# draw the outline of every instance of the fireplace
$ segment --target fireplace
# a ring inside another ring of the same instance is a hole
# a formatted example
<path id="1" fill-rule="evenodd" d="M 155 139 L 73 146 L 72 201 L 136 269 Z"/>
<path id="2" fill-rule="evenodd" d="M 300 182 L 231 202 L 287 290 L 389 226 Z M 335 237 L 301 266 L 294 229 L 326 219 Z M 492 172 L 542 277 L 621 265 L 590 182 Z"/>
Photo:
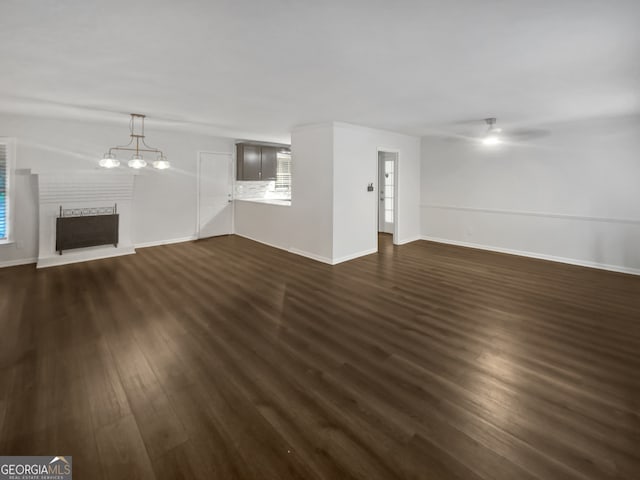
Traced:
<path id="1" fill-rule="evenodd" d="M 56 251 L 61 255 L 66 250 L 105 245 L 113 245 L 116 249 L 118 245 L 119 221 L 116 203 L 113 207 L 65 209 L 60 205 L 60 213 L 56 221 Z"/>
<path id="2" fill-rule="evenodd" d="M 136 253 L 132 239 L 132 202 L 136 175 L 129 172 L 112 172 L 101 170 L 60 172 L 31 172 L 38 176 L 39 205 L 39 253 L 37 267 L 39 268 Z"/>

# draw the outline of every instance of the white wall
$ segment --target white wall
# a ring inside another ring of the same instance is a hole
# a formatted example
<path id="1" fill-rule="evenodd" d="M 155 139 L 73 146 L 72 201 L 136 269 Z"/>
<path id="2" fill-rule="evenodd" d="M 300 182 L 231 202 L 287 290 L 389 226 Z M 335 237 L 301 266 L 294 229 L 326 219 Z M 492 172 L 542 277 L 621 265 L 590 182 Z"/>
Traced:
<path id="1" fill-rule="evenodd" d="M 267 205 L 254 205 L 236 202 L 235 233 L 331 264 L 337 263 L 377 251 L 377 150 L 384 148 L 399 152 L 398 233 L 397 243 L 405 243 L 420 238 L 420 138 L 343 123 L 329 123 L 296 128 L 292 134 L 292 207 L 282 207 Z M 366 187 L 370 182 L 376 186 L 374 192 L 368 192 Z"/>
<path id="2" fill-rule="evenodd" d="M 397 177 L 398 183 L 397 196 L 398 210 L 396 243 L 400 244 L 419 239 L 420 233 L 420 138 L 343 123 L 335 123 L 334 128 L 334 199 L 333 204 L 334 226 L 333 236 L 334 252 L 334 261 L 339 261 L 377 251 L 377 239 L 378 223 L 377 219 L 378 197 L 377 174 L 379 149 L 399 152 Z M 373 183 L 375 192 L 368 192 L 366 188 L 369 183 Z"/>
<path id="3" fill-rule="evenodd" d="M 332 234 L 333 226 L 332 209 L 333 133 L 332 124 L 323 124 L 296 128 L 292 133 L 292 206 L 284 206 L 235 201 L 234 226 L 236 234 L 327 263 L 332 263 Z"/>
<path id="4" fill-rule="evenodd" d="M 332 264 L 333 253 L 333 125 L 328 123 L 296 128 L 292 133 L 292 204 L 290 208 L 291 222 L 291 233 L 289 249 L 293 252 Z"/>
<path id="5" fill-rule="evenodd" d="M 504 145 L 494 149 L 484 147 L 473 142 L 454 139 L 422 138 L 422 233 L 425 237 L 507 251 L 579 264 L 640 273 L 640 127 L 638 116 L 621 119 L 614 118 L 550 125 L 548 136 L 515 145 Z"/>
<path id="6" fill-rule="evenodd" d="M 234 225 L 235 233 L 250 239 L 278 248 L 289 250 L 291 239 L 291 207 L 286 206 L 258 203 L 238 200 L 234 202 L 234 210 L 235 218 Z"/>
<path id="7" fill-rule="evenodd" d="M 15 207 L 14 244 L 0 246 L 0 265 L 32 261 L 37 256 L 38 244 L 38 210 L 36 177 L 28 174 L 27 169 L 46 171 L 71 171 L 97 168 L 97 161 L 110 146 L 128 142 L 128 119 L 125 114 L 121 125 L 105 124 L 39 118 L 33 117 L 0 115 L 0 136 L 16 137 L 16 146 Z M 160 242 L 192 237 L 196 230 L 196 160 L 198 150 L 233 152 L 233 140 L 179 132 L 173 132 L 156 129 L 151 118 L 147 123 L 146 130 L 148 143 L 164 150 L 172 164 L 172 169 L 165 171 L 147 170 L 136 178 L 132 233 L 133 241 L 137 244 Z"/>

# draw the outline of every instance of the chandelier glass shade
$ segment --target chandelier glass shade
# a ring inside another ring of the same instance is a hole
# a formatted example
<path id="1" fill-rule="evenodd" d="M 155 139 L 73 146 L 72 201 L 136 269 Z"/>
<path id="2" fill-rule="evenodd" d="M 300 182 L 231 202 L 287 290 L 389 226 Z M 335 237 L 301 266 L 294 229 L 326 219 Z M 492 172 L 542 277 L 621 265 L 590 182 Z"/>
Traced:
<path id="1" fill-rule="evenodd" d="M 146 167 L 147 163 L 140 154 L 134 154 L 130 160 L 128 162 L 128 166 L 131 168 L 138 169 Z"/>
<path id="2" fill-rule="evenodd" d="M 116 157 L 114 152 L 119 151 L 125 151 L 134 152 L 127 164 L 129 168 L 140 169 L 145 168 L 148 164 L 141 153 L 157 154 L 157 159 L 152 162 L 154 168 L 161 170 L 169 168 L 170 164 L 163 152 L 159 149 L 148 146 L 145 142 L 144 125 L 145 115 L 132 113 L 130 121 L 130 142 L 126 145 L 111 147 L 99 162 L 99 166 L 105 168 L 114 168 L 119 166 L 120 162 Z"/>
<path id="3" fill-rule="evenodd" d="M 114 168 L 119 166 L 120 164 L 119 160 L 116 159 L 114 154 L 110 153 L 106 153 L 103 158 L 99 161 L 99 166 L 105 168 Z"/>
<path id="4" fill-rule="evenodd" d="M 166 158 L 162 154 L 159 158 L 152 163 L 153 167 L 160 170 L 166 169 L 170 167 L 170 164 Z"/>

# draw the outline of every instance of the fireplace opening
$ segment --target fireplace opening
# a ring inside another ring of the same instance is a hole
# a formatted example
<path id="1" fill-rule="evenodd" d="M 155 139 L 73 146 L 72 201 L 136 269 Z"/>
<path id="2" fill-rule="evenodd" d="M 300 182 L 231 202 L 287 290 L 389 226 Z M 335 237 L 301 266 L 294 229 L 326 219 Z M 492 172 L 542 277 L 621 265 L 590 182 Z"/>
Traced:
<path id="1" fill-rule="evenodd" d="M 119 216 L 117 212 L 117 203 L 113 207 L 77 208 L 65 209 L 61 206 L 56 222 L 56 251 L 61 255 L 66 250 L 95 246 L 108 245 L 118 246 L 119 226 Z"/>

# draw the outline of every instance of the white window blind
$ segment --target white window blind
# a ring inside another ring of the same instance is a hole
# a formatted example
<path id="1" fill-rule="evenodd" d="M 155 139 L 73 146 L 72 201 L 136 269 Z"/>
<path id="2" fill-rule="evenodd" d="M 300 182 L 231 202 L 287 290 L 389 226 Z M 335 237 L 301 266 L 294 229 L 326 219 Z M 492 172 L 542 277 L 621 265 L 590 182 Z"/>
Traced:
<path id="1" fill-rule="evenodd" d="M 7 144 L 0 144 L 0 240 L 6 240 L 8 235 L 8 177 L 9 170 L 8 165 L 8 161 Z"/>
<path id="2" fill-rule="evenodd" d="M 291 156 L 283 154 L 278 154 L 277 159 L 277 165 L 276 178 L 275 189 L 279 191 L 289 191 L 291 188 Z"/>

